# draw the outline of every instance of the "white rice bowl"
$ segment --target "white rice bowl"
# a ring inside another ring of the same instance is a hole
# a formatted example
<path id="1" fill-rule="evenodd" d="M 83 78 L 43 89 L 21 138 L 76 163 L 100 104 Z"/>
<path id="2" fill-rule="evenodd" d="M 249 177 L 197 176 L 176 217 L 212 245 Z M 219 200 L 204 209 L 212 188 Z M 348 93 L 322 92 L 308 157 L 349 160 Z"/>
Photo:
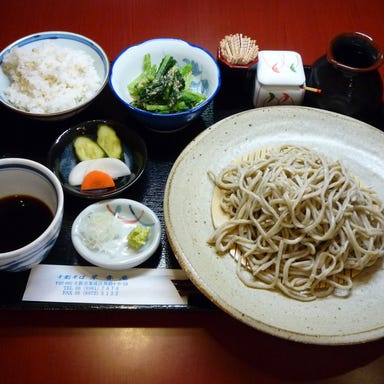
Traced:
<path id="1" fill-rule="evenodd" d="M 65 32 L 47 32 L 34 35 L 21 39 L 7 47 L 0 55 L 0 100 L 11 109 L 16 110 L 31 117 L 60 119 L 71 116 L 86 107 L 103 89 L 108 79 L 109 67 L 109 62 L 105 53 L 97 44 L 82 36 Z"/>

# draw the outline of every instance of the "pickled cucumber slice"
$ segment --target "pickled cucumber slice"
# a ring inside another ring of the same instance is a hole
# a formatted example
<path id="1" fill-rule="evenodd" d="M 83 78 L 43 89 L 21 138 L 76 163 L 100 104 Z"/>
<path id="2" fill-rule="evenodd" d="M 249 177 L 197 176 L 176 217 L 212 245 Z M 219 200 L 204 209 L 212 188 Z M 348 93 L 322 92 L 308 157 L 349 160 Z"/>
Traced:
<path id="1" fill-rule="evenodd" d="M 76 155 L 80 161 L 89 160 L 107 157 L 106 153 L 95 141 L 90 138 L 86 136 L 79 136 L 73 140 L 73 145 Z"/>
<path id="2" fill-rule="evenodd" d="M 112 158 L 123 159 L 123 149 L 122 144 L 120 139 L 117 135 L 114 129 L 109 126 L 104 124 L 99 126 L 97 132 L 97 142 L 100 147 L 106 152 L 107 156 Z"/>

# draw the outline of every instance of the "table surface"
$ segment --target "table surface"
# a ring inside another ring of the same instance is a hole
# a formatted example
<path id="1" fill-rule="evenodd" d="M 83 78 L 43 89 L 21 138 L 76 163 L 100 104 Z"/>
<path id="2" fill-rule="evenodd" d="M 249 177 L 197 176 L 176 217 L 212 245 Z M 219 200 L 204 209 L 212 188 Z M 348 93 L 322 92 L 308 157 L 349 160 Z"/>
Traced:
<path id="1" fill-rule="evenodd" d="M 83 309 L 25 310 L 25 308 L 1 309 L 0 320 L 1 355 L 1 383 L 36 382 L 43 379 L 58 383 L 70 382 L 125 383 L 203 382 L 207 381 L 228 383 L 243 382 L 272 383 L 384 383 L 384 339 L 353 346 L 324 346 L 300 344 L 270 336 L 250 328 L 217 309 L 202 306 L 192 310 L 95 310 Z M 362 31 L 384 44 L 384 31 L 383 27 L 384 5 L 382 1 L 335 0 L 319 2 L 273 0 L 268 2 L 216 0 L 188 2 L 136 0 L 70 0 L 59 2 L 44 0 L 27 1 L 13 0 L 2 5 L 3 16 L 0 38 L 0 48 L 25 35 L 46 30 L 64 30 L 83 34 L 98 42 L 105 50 L 111 61 L 125 47 L 152 37 L 179 37 L 204 47 L 215 55 L 218 42 L 227 34 L 240 32 L 256 39 L 261 49 L 294 50 L 301 53 L 304 63 L 309 65 L 325 52 L 328 41 L 336 34 L 346 31 Z M 193 137 L 179 134 L 174 156 Z M 3 127 L 9 129 L 9 124 L 21 125 L 22 121 L 11 114 L 7 114 Z M 210 121 L 209 115 L 189 135 L 195 134 Z M 217 119 L 235 111 L 228 109 L 218 114 Z M 97 110 L 100 117 L 107 110 L 91 108 L 87 114 Z M 150 163 L 157 152 L 150 150 Z M 170 158 L 167 164 L 171 165 L 174 159 Z"/>

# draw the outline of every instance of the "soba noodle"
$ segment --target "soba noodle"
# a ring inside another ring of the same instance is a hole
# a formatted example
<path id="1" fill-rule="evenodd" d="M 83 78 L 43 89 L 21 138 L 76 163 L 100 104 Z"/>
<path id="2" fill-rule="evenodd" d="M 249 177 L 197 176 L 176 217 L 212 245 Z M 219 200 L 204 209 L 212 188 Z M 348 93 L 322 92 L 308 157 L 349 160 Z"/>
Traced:
<path id="1" fill-rule="evenodd" d="M 278 290 L 297 300 L 308 301 L 334 294 L 345 296 L 350 294 L 352 287 L 352 271 L 360 271 L 376 262 L 384 253 L 384 219 L 382 203 L 371 190 L 362 186 L 340 163 L 303 147 L 286 145 L 267 149 L 264 155 L 251 161 L 243 160 L 229 166 L 215 177 L 210 171 L 209 175 L 222 194 L 219 206 L 229 218 L 217 228 L 209 241 L 219 254 L 226 254 L 236 249 L 237 275 L 248 287 Z"/>

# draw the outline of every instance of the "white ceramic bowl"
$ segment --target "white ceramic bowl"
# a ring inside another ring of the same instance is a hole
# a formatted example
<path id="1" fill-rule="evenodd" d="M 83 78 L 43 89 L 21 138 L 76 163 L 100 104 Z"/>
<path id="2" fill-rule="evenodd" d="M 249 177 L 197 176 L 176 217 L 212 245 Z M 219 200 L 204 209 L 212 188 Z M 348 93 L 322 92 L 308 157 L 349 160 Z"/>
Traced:
<path id="1" fill-rule="evenodd" d="M 72 241 L 77 252 L 86 260 L 91 263 L 100 267 L 112 270 L 122 270 L 132 268 L 142 263 L 151 257 L 158 247 L 160 242 L 161 232 L 161 226 L 158 217 L 152 210 L 142 203 L 133 200 L 120 198 L 108 200 L 92 204 L 83 210 L 74 221 L 71 233 Z M 147 241 L 142 247 L 135 249 L 128 245 L 127 235 L 138 225 L 150 228 L 149 236 Z M 100 234 L 96 236 L 101 243 L 97 246 L 88 240 L 92 232 L 92 239 L 96 231 Z M 104 226 L 113 227 L 113 234 L 117 234 L 116 238 L 104 234 L 109 230 Z M 97 229 L 92 223 L 97 223 Z M 104 241 L 101 241 L 102 236 Z"/>
<path id="2" fill-rule="evenodd" d="M 221 80 L 219 68 L 215 59 L 209 52 L 200 47 L 179 39 L 169 38 L 155 38 L 127 48 L 116 57 L 111 66 L 111 71 L 109 83 L 112 90 L 115 95 L 127 108 L 132 117 L 144 125 L 156 131 L 167 132 L 178 130 L 186 126 L 202 114 L 219 90 Z M 192 62 L 193 66 L 193 80 L 191 89 L 200 93 L 206 96 L 206 100 L 188 111 L 168 114 L 154 113 L 142 110 L 131 105 L 133 100 L 126 86 L 137 77 L 142 72 L 144 55 L 148 53 L 151 55 L 151 60 L 153 64 L 159 65 L 162 59 L 166 55 L 172 55 L 176 60 L 179 65 Z"/>
<path id="3" fill-rule="evenodd" d="M 0 102 L 10 109 L 27 117 L 42 120 L 61 120 L 72 116 L 78 113 L 88 106 L 100 93 L 108 82 L 109 70 L 109 61 L 107 55 L 99 45 L 85 36 L 69 32 L 55 31 L 38 33 L 26 36 L 14 42 L 5 48 L 0 53 Z M 51 42 L 60 47 L 76 50 L 81 50 L 93 59 L 93 64 L 100 79 L 100 84 L 90 98 L 83 100 L 76 105 L 57 112 L 43 113 L 36 113 L 27 111 L 17 107 L 10 102 L 4 92 L 12 82 L 4 72 L 1 66 L 5 56 L 13 47 L 22 47 L 26 46 L 35 47 L 40 46 L 46 41 Z"/>
<path id="4" fill-rule="evenodd" d="M 28 159 L 16 158 L 5 158 L 0 160 L 0 199 L 10 196 L 17 195 L 25 195 L 34 197 L 45 203 L 52 213 L 53 218 L 48 226 L 37 238 L 26 245 L 17 249 L 0 253 L 0 270 L 13 271 L 19 271 L 29 269 L 43 260 L 48 254 L 57 240 L 61 227 L 63 215 L 64 203 L 63 190 L 60 182 L 56 176 L 46 167 L 39 163 Z M 0 220 L 7 220 L 3 216 Z M 35 220 L 40 220 L 37 216 Z"/>

